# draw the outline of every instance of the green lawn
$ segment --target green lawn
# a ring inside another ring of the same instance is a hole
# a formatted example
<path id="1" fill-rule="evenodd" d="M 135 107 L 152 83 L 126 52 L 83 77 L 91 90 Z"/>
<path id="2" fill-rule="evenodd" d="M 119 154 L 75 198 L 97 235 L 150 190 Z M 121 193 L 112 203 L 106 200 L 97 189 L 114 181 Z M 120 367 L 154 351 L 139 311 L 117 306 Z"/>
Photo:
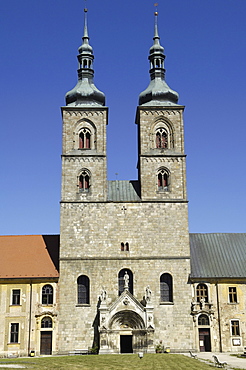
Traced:
<path id="1" fill-rule="evenodd" d="M 64 370 L 82 369 L 89 370 L 99 370 L 103 369 L 112 370 L 131 370 L 135 369 L 140 370 L 147 370 L 151 369 L 156 370 L 160 369 L 171 370 L 208 370 L 214 367 L 183 355 L 173 354 L 145 354 L 143 358 L 139 359 L 137 355 L 133 354 L 134 355 L 101 355 L 65 356 L 61 356 L 33 358 L 3 359 L 0 360 L 0 364 L 23 364 L 28 369 L 43 369 L 51 370 L 55 369 Z M 5 369 L 0 367 L 0 370 Z"/>

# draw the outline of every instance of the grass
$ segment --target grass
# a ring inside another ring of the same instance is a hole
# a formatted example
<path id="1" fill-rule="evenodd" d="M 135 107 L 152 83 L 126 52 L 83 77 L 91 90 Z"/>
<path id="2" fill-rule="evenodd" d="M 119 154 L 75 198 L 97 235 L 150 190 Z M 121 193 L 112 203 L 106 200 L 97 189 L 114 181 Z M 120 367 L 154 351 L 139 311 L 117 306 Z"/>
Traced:
<path id="1" fill-rule="evenodd" d="M 17 364 L 25 366 L 27 369 L 50 370 L 56 369 L 63 370 L 75 370 L 79 369 L 90 370 L 99 370 L 103 369 L 108 370 L 131 370 L 135 369 L 140 370 L 156 370 L 160 369 L 171 370 L 210 370 L 215 367 L 183 355 L 173 354 L 145 354 L 143 358 L 139 359 L 137 354 L 129 355 L 125 355 L 103 355 L 62 356 L 31 358 L 5 359 L 0 359 L 0 364 Z M 0 370 L 8 369 L 0 367 Z"/>

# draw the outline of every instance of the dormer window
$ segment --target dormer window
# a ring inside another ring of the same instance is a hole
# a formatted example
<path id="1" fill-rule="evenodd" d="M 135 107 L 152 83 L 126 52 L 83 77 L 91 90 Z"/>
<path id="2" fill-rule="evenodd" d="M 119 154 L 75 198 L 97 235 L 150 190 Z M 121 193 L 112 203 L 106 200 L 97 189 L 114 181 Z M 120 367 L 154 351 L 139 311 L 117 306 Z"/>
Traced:
<path id="1" fill-rule="evenodd" d="M 79 136 L 79 149 L 91 149 L 91 132 L 86 128 L 84 128 L 80 131 Z"/>

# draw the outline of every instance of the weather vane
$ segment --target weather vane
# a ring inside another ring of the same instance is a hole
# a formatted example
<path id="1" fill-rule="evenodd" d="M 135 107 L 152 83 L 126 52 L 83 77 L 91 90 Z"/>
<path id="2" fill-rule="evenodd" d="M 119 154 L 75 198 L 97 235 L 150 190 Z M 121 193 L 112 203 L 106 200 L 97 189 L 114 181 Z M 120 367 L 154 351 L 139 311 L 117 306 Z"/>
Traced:
<path id="1" fill-rule="evenodd" d="M 154 5 L 156 10 L 155 13 L 155 15 L 158 15 L 158 10 L 157 6 L 158 8 L 158 3 L 155 3 Z"/>

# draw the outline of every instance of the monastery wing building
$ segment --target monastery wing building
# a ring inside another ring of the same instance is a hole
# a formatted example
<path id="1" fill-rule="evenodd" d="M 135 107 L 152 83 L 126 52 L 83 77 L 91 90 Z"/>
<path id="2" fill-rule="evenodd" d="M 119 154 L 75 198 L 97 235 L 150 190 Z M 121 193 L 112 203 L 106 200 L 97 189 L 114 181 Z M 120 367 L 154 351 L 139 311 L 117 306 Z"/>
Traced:
<path id="1" fill-rule="evenodd" d="M 138 179 L 129 181 L 107 181 L 107 170 L 106 133 L 108 121 L 108 109 L 105 105 L 105 95 L 94 85 L 93 50 L 89 42 L 87 22 L 87 10 L 85 9 L 83 44 L 78 48 L 78 81 L 75 87 L 66 94 L 66 106 L 62 107 L 63 128 L 62 165 L 61 223 L 60 242 L 58 236 L 32 236 L 0 237 L 0 254 L 5 257 L 0 261 L 0 325 L 3 329 L 0 334 L 0 356 L 21 356 L 31 354 L 82 354 L 92 351 L 100 354 L 145 352 L 154 353 L 157 349 L 165 352 L 210 351 L 242 351 L 246 344 L 245 331 L 246 234 L 188 234 L 188 205 L 186 187 L 186 158 L 184 147 L 183 106 L 178 103 L 178 94 L 166 84 L 164 63 L 165 57 L 158 32 L 157 12 L 155 18 L 153 45 L 149 49 L 150 83 L 140 95 L 135 120 L 138 128 Z"/>

